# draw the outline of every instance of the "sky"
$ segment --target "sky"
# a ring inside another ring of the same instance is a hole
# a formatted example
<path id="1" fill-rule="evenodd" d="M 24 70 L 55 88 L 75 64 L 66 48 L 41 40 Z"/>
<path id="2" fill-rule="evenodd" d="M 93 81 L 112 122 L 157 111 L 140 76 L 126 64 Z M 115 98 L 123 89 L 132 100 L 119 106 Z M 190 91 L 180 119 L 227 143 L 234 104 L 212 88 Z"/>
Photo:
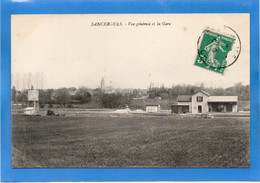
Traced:
<path id="1" fill-rule="evenodd" d="M 23 78 L 26 74 L 31 73 L 34 79 L 40 75 L 43 75 L 43 88 L 77 87 L 84 86 L 91 88 L 95 88 L 99 87 L 102 77 L 105 77 L 106 85 L 110 85 L 115 88 L 139 88 L 143 89 L 148 88 L 151 81 L 157 84 L 163 84 L 167 87 L 179 84 L 195 84 L 204 83 L 206 87 L 228 87 L 240 82 L 246 85 L 250 83 L 249 24 L 249 14 L 127 14 L 96 14 L 94 15 L 88 14 L 78 15 L 11 15 L 11 63 L 12 79 L 13 83 L 19 82 L 19 87 L 22 87 Z M 223 75 L 202 68 L 194 65 L 197 52 L 197 41 L 203 30 L 207 27 L 217 29 L 223 27 L 223 25 L 227 25 L 236 31 L 241 40 L 241 53 L 236 63 L 226 69 Z M 120 22 L 123 26 L 90 26 L 97 22 Z M 140 23 L 151 23 L 151 25 L 141 26 L 135 26 Z M 161 25 L 156 25 L 158 21 Z"/>

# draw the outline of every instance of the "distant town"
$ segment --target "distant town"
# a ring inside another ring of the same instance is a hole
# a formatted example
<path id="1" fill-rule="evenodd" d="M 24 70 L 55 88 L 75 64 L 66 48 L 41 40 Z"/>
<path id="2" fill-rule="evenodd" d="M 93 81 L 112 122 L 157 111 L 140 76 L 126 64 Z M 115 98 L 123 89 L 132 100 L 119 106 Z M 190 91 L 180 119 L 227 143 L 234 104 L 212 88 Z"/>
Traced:
<path id="1" fill-rule="evenodd" d="M 157 85 L 151 82 L 147 89 L 125 89 L 115 88 L 111 85 L 107 84 L 103 76 L 100 81 L 99 87 L 94 89 L 83 87 L 78 88 L 74 87 L 53 89 L 42 89 L 38 86 L 41 86 L 42 78 L 38 84 L 30 85 L 30 80 L 27 80 L 26 89 L 17 89 L 17 85 L 13 84 L 11 93 L 12 103 L 17 106 L 18 105 L 23 108 L 28 106 L 28 90 L 35 89 L 39 90 L 39 107 L 42 108 L 63 107 L 72 108 L 106 108 L 119 109 L 128 107 L 132 109 L 140 109 L 145 110 L 145 106 L 149 104 L 153 106 L 155 105 L 159 105 L 161 110 L 171 110 L 174 105 L 179 105 L 179 111 L 184 112 L 191 112 L 191 107 L 186 107 L 192 105 L 187 103 L 186 106 L 182 107 L 180 102 L 191 102 L 191 96 L 197 92 L 202 91 L 208 95 L 215 96 L 237 96 L 236 100 L 230 101 L 232 103 L 238 103 L 236 107 L 238 111 L 243 110 L 249 110 L 250 90 L 249 85 L 243 85 L 238 83 L 231 87 L 225 89 L 221 88 L 206 88 L 202 82 L 199 86 L 191 85 L 174 85 L 170 88 L 164 86 L 163 84 Z M 245 104 L 246 101 L 249 104 Z"/>

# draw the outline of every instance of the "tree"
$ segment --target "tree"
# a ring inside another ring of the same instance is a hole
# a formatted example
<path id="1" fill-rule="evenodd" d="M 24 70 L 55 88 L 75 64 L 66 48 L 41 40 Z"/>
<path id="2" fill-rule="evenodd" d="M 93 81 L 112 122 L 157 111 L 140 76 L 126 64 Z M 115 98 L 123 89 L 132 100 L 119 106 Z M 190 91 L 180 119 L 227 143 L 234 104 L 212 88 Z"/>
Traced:
<path id="1" fill-rule="evenodd" d="M 61 89 L 57 89 L 55 92 L 55 102 L 60 105 L 63 105 L 65 108 L 65 105 L 70 103 L 71 101 L 71 97 L 69 93 L 68 89 L 64 88 L 59 88 Z"/>
<path id="2" fill-rule="evenodd" d="M 200 84 L 200 89 L 203 90 L 205 89 L 205 84 L 203 83 Z"/>
<path id="3" fill-rule="evenodd" d="M 195 90 L 193 86 L 190 90 L 190 94 L 193 95 L 195 92 Z"/>
<path id="4" fill-rule="evenodd" d="M 39 90 L 39 98 L 40 104 L 53 104 L 54 102 L 53 98 L 52 98 L 54 91 L 53 89 L 41 90 L 43 89 Z"/>
<path id="5" fill-rule="evenodd" d="M 168 99 L 169 98 L 169 94 L 165 92 L 163 93 L 161 93 L 160 97 L 163 99 Z"/>
<path id="6" fill-rule="evenodd" d="M 214 88 L 214 93 L 213 94 L 218 96 L 219 95 L 220 96 L 225 95 L 225 90 L 222 88 L 216 88 L 215 90 Z"/>
<path id="7" fill-rule="evenodd" d="M 129 100 L 128 95 L 124 95 L 117 93 L 118 94 L 115 93 L 111 94 L 103 94 L 101 97 L 101 103 L 103 107 L 108 108 L 119 108 L 124 106 L 129 103 Z"/>
<path id="8" fill-rule="evenodd" d="M 11 90 L 11 101 L 14 103 L 16 103 L 16 89 L 14 85 L 13 88 Z"/>
<path id="9" fill-rule="evenodd" d="M 22 103 L 24 105 L 27 103 L 28 99 L 28 92 L 29 91 L 25 90 L 23 91 L 18 95 L 16 96 L 16 100 L 18 103 Z"/>
<path id="10" fill-rule="evenodd" d="M 81 100 L 79 101 L 83 104 L 89 102 L 91 98 L 91 95 L 88 88 L 84 87 L 80 87 L 76 92 L 76 93 L 75 99 L 77 100 Z"/>

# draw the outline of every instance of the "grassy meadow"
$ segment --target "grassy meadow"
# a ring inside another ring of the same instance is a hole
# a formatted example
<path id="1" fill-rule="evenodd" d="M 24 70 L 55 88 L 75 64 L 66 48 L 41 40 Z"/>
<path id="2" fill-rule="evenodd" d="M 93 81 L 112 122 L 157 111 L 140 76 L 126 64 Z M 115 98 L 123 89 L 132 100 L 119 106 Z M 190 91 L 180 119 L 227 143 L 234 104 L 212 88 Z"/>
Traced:
<path id="1" fill-rule="evenodd" d="M 34 116 L 12 115 L 12 168 L 80 167 L 249 167 L 249 117 L 221 117 L 213 119 L 191 118 L 183 116 L 152 116 L 141 114 L 90 114 L 63 116 Z"/>

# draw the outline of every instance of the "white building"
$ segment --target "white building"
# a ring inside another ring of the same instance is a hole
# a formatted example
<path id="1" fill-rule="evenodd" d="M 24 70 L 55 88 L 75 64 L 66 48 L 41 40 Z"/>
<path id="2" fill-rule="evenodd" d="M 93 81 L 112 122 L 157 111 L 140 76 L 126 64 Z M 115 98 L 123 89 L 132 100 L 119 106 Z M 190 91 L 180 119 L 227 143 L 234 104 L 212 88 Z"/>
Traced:
<path id="1" fill-rule="evenodd" d="M 177 105 L 172 105 L 172 112 L 175 113 L 189 113 L 187 112 L 194 114 L 212 112 L 237 112 L 237 107 L 238 97 L 236 96 L 210 96 L 207 92 L 203 91 L 199 91 L 194 94 L 190 96 L 191 95 L 179 95 L 177 98 Z"/>
<path id="2" fill-rule="evenodd" d="M 24 114 L 27 115 L 36 115 L 39 111 L 34 107 L 28 107 L 24 109 Z"/>
<path id="3" fill-rule="evenodd" d="M 148 113 L 155 113 L 160 112 L 160 104 L 156 103 L 148 103 L 150 104 L 146 104 L 145 107 L 145 111 Z"/>

